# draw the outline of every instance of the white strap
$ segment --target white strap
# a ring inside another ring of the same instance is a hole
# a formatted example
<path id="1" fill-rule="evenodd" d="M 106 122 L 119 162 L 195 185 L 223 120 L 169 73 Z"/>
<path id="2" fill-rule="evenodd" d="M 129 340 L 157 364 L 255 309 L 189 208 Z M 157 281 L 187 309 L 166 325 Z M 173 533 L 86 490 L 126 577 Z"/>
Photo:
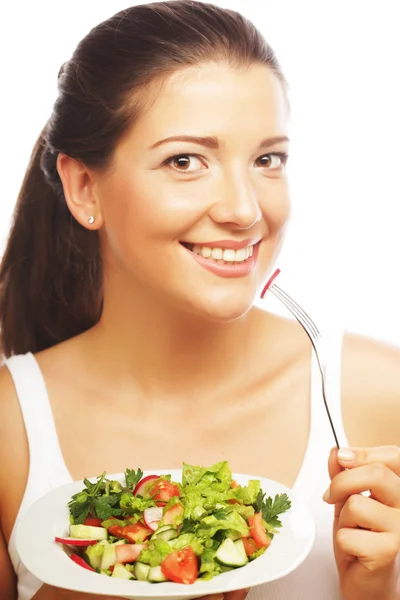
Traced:
<path id="1" fill-rule="evenodd" d="M 42 489 L 44 478 L 53 486 L 63 483 L 71 478 L 65 465 L 58 439 L 57 433 L 45 383 L 37 361 L 32 354 L 13 356 L 5 362 L 13 380 L 22 413 L 28 440 L 30 457 L 29 482 L 34 488 L 37 480 L 38 487 Z"/>
<path id="2" fill-rule="evenodd" d="M 292 489 L 303 499 L 307 501 L 313 497 L 313 493 L 320 480 L 321 475 L 327 470 L 327 461 L 330 449 L 334 446 L 335 442 L 323 400 L 321 377 L 314 352 L 312 351 L 311 368 L 310 430 L 308 443 L 302 467 Z M 325 333 L 324 338 L 326 343 L 327 361 L 326 369 L 327 397 L 329 409 L 339 440 L 342 444 L 347 444 L 347 439 L 344 432 L 341 408 L 341 366 L 343 331 Z"/>
<path id="3" fill-rule="evenodd" d="M 345 331 L 342 329 L 330 332 L 327 336 L 328 345 L 327 343 L 328 356 L 326 372 L 326 377 L 327 399 L 329 410 L 337 436 L 339 444 L 342 448 L 348 446 L 348 440 L 344 428 L 342 412 L 342 356 L 343 342 Z M 331 433 L 331 447 L 335 444 L 332 432 Z"/>

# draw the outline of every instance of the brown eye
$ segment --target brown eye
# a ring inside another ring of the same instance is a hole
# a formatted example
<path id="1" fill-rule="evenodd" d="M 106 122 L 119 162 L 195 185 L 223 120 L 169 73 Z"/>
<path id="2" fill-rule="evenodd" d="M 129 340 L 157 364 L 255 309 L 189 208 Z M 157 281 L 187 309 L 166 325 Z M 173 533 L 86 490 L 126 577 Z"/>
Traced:
<path id="1" fill-rule="evenodd" d="M 177 172 L 186 173 L 194 173 L 203 169 L 207 168 L 203 160 L 199 157 L 195 155 L 183 154 L 179 154 L 171 157 L 166 160 L 164 164 L 168 166 L 173 170 Z"/>
<path id="2" fill-rule="evenodd" d="M 270 167 L 272 162 L 272 158 L 271 155 L 264 155 L 258 159 L 259 165 L 263 167 Z"/>
<path id="3" fill-rule="evenodd" d="M 189 155 L 181 155 L 179 156 L 173 157 L 172 163 L 174 167 L 180 170 L 188 170 L 190 166 L 190 159 Z"/>
<path id="4" fill-rule="evenodd" d="M 266 154 L 259 157 L 256 161 L 257 166 L 271 170 L 280 169 L 285 165 L 287 159 L 287 155 L 280 153 L 269 153 L 271 154 Z"/>

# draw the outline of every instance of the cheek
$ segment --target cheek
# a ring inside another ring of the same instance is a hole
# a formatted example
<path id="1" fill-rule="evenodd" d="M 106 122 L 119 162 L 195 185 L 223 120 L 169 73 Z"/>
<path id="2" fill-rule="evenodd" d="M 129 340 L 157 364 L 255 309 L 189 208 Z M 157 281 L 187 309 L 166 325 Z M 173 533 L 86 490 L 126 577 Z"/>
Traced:
<path id="1" fill-rule="evenodd" d="M 206 195 L 200 190 L 195 187 L 182 186 L 178 189 L 160 181 L 153 180 L 150 186 L 145 179 L 138 177 L 134 181 L 121 178 L 111 186 L 106 186 L 102 191 L 103 202 L 102 207 L 105 223 L 106 236 L 111 246 L 119 254 L 122 250 L 131 252 L 145 244 L 150 252 L 152 247 L 159 242 L 173 241 L 180 238 L 183 234 L 202 218 L 207 209 L 205 202 Z"/>
<path id="2" fill-rule="evenodd" d="M 275 184 L 268 192 L 263 194 L 263 198 L 260 203 L 260 207 L 264 218 L 268 226 L 269 234 L 272 236 L 280 238 L 283 234 L 291 212 L 291 205 L 288 185 L 286 181 L 282 180 L 278 182 L 272 182 Z"/>

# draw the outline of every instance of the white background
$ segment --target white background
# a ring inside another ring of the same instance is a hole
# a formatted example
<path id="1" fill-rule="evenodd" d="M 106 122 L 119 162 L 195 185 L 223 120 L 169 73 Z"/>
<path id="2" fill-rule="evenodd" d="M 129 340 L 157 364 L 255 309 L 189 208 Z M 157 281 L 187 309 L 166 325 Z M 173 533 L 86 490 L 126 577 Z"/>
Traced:
<path id="1" fill-rule="evenodd" d="M 400 255 L 399 217 L 400 191 L 399 175 L 400 103 L 400 3 L 396 0 L 367 1 L 363 0 L 216 0 L 215 4 L 239 10 L 254 21 L 277 52 L 290 86 L 292 111 L 291 128 L 292 146 L 289 166 L 293 206 L 293 216 L 284 250 L 278 263 L 283 272 L 280 283 L 308 308 L 320 323 L 345 323 L 351 330 L 400 344 L 398 266 Z M 1 150 L 0 255 L 3 249 L 15 200 L 33 145 L 48 117 L 56 94 L 57 73 L 62 63 L 69 58 L 77 43 L 91 27 L 121 9 L 136 3 L 131 0 L 38 0 L 34 1 L 13 2 L 0 9 L 2 32 L 0 40 L 1 104 Z"/>

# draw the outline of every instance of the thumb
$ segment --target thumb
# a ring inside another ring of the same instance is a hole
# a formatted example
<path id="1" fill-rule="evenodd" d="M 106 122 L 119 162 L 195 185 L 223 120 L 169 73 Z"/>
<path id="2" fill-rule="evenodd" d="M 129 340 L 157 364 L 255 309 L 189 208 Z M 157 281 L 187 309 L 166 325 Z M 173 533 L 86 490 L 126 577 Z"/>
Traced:
<path id="1" fill-rule="evenodd" d="M 245 600 L 249 592 L 249 589 L 241 589 L 243 590 L 238 590 L 231 592 L 225 593 L 224 596 L 224 600 Z"/>
<path id="2" fill-rule="evenodd" d="M 334 446 L 331 450 L 328 461 L 328 470 L 331 481 L 335 478 L 334 477 L 344 470 L 338 461 L 338 448 Z M 335 504 L 334 512 L 335 522 L 339 518 L 340 514 L 345 502 Z M 325 492 L 324 496 L 328 492 L 329 488 L 328 488 L 327 492 Z"/>
<path id="3" fill-rule="evenodd" d="M 335 447 L 331 449 L 331 450 L 328 461 L 328 468 L 329 474 L 331 481 L 338 474 L 342 471 L 343 471 L 343 468 L 338 461 L 338 457 L 337 455 L 338 449 Z"/>

